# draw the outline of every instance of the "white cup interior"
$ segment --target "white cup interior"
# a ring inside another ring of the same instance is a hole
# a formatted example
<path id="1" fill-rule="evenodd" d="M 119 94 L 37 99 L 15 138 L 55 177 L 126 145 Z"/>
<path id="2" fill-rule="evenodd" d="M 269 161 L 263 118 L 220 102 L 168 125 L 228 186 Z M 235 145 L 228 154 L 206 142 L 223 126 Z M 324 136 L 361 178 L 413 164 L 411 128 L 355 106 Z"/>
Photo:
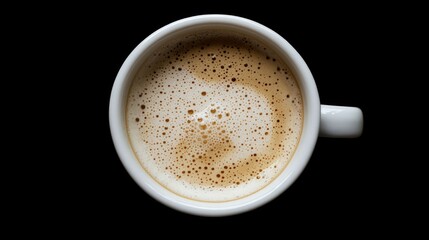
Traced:
<path id="1" fill-rule="evenodd" d="M 180 20 L 163 27 L 149 36 L 134 49 L 123 64 L 115 80 L 111 96 L 109 114 L 110 125 L 113 141 L 118 154 L 124 166 L 138 185 L 154 198 L 168 206 L 177 210 L 192 214 L 204 216 L 223 216 L 236 214 L 251 210 L 266 203 L 279 195 L 293 183 L 305 167 L 312 153 L 318 136 L 320 120 L 320 102 L 316 86 L 310 71 L 302 58 L 288 42 L 275 32 L 262 25 L 250 20 L 239 17 L 226 15 L 201 15 Z M 300 142 L 291 161 L 282 173 L 272 182 L 261 190 L 244 198 L 226 202 L 200 202 L 179 196 L 167 190 L 154 180 L 144 170 L 139 163 L 132 150 L 127 134 L 125 116 L 125 107 L 129 88 L 135 75 L 140 67 L 152 54 L 158 47 L 174 39 L 179 39 L 187 34 L 214 29 L 237 32 L 262 42 L 276 52 L 287 63 L 299 84 L 303 98 L 304 108 L 304 124 Z"/>

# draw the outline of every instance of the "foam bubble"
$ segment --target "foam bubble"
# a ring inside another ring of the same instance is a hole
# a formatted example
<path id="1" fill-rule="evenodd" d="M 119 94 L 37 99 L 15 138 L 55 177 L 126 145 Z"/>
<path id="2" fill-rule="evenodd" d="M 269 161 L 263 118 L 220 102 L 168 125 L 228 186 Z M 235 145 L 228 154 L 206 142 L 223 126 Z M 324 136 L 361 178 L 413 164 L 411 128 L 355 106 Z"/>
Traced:
<path id="1" fill-rule="evenodd" d="M 150 62 L 142 66 L 131 87 L 127 104 L 127 123 L 130 140 L 136 155 L 145 170 L 163 186 L 180 195 L 201 201 L 228 201 L 254 193 L 268 184 L 284 169 L 292 156 L 300 137 L 303 115 L 302 98 L 296 81 L 286 65 L 276 56 L 259 43 L 254 43 L 244 37 L 213 35 L 190 37 L 186 40 L 164 47 L 163 51 L 154 54 Z"/>

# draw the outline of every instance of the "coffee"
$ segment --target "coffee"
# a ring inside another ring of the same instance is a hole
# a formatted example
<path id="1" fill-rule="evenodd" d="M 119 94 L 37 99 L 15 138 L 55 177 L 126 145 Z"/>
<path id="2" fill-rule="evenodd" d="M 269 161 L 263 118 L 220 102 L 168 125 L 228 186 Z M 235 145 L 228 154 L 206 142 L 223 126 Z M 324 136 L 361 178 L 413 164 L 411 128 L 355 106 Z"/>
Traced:
<path id="1" fill-rule="evenodd" d="M 229 201 L 247 196 L 263 188 L 275 179 L 289 163 L 299 142 L 303 123 L 303 104 L 300 89 L 290 69 L 276 53 L 262 43 L 243 35 L 212 31 L 185 36 L 180 39 L 172 40 L 158 48 L 142 65 L 135 77 L 129 91 L 126 114 L 127 129 L 131 145 L 140 164 L 151 177 L 167 189 L 184 197 L 200 201 Z"/>

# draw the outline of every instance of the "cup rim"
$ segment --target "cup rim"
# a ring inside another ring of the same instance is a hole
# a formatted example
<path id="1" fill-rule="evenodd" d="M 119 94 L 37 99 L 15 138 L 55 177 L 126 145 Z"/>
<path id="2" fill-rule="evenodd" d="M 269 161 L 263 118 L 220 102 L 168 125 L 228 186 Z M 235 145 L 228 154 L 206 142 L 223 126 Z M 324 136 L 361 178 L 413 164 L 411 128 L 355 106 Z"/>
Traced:
<path id="1" fill-rule="evenodd" d="M 296 50 L 281 36 L 267 27 L 252 20 L 237 16 L 218 14 L 209 14 L 189 17 L 171 23 L 157 30 L 141 42 L 130 54 L 124 62 L 117 75 L 111 93 L 109 109 L 109 120 L 112 139 L 118 155 L 122 163 L 135 182 L 148 194 L 169 207 L 186 213 L 203 216 L 226 216 L 245 212 L 256 208 L 274 199 L 286 190 L 302 172 L 309 161 L 317 140 L 320 122 L 320 102 L 316 84 L 308 67 Z M 129 85 L 133 78 L 131 74 L 138 66 L 137 62 L 146 49 L 169 34 L 200 25 L 221 24 L 237 27 L 251 31 L 266 39 L 278 49 L 279 54 L 289 59 L 288 64 L 299 83 L 304 103 L 304 122 L 300 141 L 290 162 L 286 168 L 275 180 L 261 190 L 249 196 L 228 202 L 210 203 L 197 201 L 178 196 L 161 186 L 146 173 L 138 162 L 130 146 L 125 123 L 124 102 L 127 96 Z"/>

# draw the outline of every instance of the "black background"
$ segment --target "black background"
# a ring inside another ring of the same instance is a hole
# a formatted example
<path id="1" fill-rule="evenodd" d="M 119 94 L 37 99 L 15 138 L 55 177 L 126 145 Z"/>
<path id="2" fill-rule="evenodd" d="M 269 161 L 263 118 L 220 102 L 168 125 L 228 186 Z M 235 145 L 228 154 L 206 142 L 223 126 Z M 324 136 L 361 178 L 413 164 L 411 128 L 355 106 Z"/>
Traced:
<path id="1" fill-rule="evenodd" d="M 33 116 L 37 135 L 47 138 L 32 138 L 28 152 L 37 157 L 30 159 L 27 166 L 32 175 L 16 192 L 24 193 L 29 219 L 37 220 L 42 216 L 49 220 L 40 221 L 48 226 L 75 232 L 84 229 L 116 229 L 119 225 L 139 231 L 147 227 L 143 222 L 148 221 L 153 226 L 165 226 L 182 225 L 184 231 L 179 234 L 191 234 L 185 230 L 197 228 L 214 235 L 213 229 L 243 229 L 258 232 L 264 230 L 278 231 L 267 226 L 283 226 L 279 231 L 287 230 L 297 233 L 297 226 L 325 226 L 323 231 L 334 232 L 342 231 L 364 235 L 373 230 L 381 230 L 380 222 L 394 222 L 399 212 L 407 212 L 391 202 L 399 194 L 391 192 L 393 188 L 400 192 L 405 189 L 390 168 L 396 163 L 388 152 L 400 157 L 401 153 L 395 150 L 398 144 L 382 145 L 394 137 L 385 122 L 393 115 L 389 107 L 393 97 L 399 94 L 394 72 L 401 70 L 395 60 L 398 50 L 397 42 L 392 42 L 398 32 L 404 33 L 401 11 L 397 7 L 394 11 L 369 5 L 333 6 L 293 6 L 286 2 L 282 6 L 260 2 L 254 6 L 234 4 L 227 1 L 201 5 L 156 3 L 152 6 L 118 5 L 57 7 L 56 11 L 38 15 L 25 24 L 25 29 L 35 30 L 36 34 L 20 29 L 24 36 L 18 43 L 29 51 L 32 76 L 38 76 L 37 84 L 29 77 L 28 96 L 32 97 L 26 106 L 30 108 L 38 107 L 39 115 Z M 117 73 L 127 56 L 147 36 L 162 26 L 185 17 L 210 13 L 232 14 L 254 20 L 274 30 L 286 39 L 302 56 L 312 72 L 319 90 L 321 102 L 325 104 L 355 106 L 362 109 L 365 121 L 363 135 L 356 139 L 319 139 L 310 162 L 298 180 L 277 199 L 253 211 L 235 216 L 219 218 L 196 217 L 173 210 L 155 201 L 136 185 L 120 162 L 111 139 L 108 118 L 110 92 Z M 34 93 L 32 84 L 44 90 Z M 306 235 L 312 231 L 299 232 Z"/>

